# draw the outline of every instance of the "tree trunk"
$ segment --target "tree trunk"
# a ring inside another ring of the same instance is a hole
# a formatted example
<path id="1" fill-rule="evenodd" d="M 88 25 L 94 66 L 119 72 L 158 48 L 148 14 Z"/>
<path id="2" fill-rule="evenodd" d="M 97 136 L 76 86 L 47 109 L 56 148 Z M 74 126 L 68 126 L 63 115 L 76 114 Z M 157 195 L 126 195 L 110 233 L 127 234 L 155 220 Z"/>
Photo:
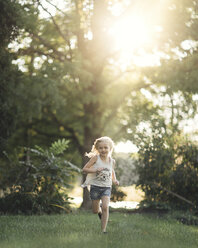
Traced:
<path id="1" fill-rule="evenodd" d="M 82 169 L 87 162 L 88 162 L 89 158 L 85 157 L 85 153 L 90 151 L 92 147 L 93 143 L 98 136 L 94 134 L 94 130 L 92 131 L 88 128 L 86 127 L 85 129 L 84 142 L 82 158 L 82 163 L 83 161 L 82 167 Z M 80 208 L 85 209 L 91 209 L 91 200 L 89 195 L 89 191 L 86 186 L 84 189 L 83 187 L 83 201 Z M 84 182 L 86 178 L 86 174 L 83 174 L 82 178 L 83 182 Z"/>
<path id="2" fill-rule="evenodd" d="M 83 188 L 83 201 L 80 208 L 83 209 L 87 209 L 85 210 L 91 209 L 91 203 L 92 205 L 91 200 L 89 195 L 89 191 L 87 187 Z M 86 177 L 86 175 L 83 175 L 83 182 L 85 181 Z"/>
<path id="3" fill-rule="evenodd" d="M 87 187 L 86 187 L 84 188 L 83 189 L 83 201 L 80 208 L 88 210 L 89 209 L 91 209 L 91 200 L 89 195 L 89 191 Z M 82 160 L 83 162 L 82 168 L 83 166 L 84 168 L 84 166 L 88 160 L 84 155 Z M 84 182 L 86 180 L 86 176 L 88 175 L 84 174 L 82 176 L 82 181 Z"/>

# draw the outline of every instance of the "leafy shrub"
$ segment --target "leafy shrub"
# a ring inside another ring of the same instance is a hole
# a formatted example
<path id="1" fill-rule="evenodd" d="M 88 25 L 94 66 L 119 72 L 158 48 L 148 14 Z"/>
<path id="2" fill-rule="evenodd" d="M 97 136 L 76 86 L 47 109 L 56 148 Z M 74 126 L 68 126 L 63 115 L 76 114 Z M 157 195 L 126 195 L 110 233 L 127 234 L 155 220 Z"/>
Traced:
<path id="1" fill-rule="evenodd" d="M 111 200 L 112 201 L 114 202 L 119 201 L 123 201 L 126 196 L 126 194 L 122 191 L 118 189 L 120 188 L 114 185 L 112 185 Z"/>
<path id="2" fill-rule="evenodd" d="M 189 225 L 196 225 L 197 227 L 198 223 L 198 218 L 197 213 L 196 211 L 192 211 L 192 209 L 191 209 L 187 211 L 171 211 L 168 215 L 167 217 L 171 219 L 175 219 L 184 224 Z"/>
<path id="3" fill-rule="evenodd" d="M 68 146 L 68 141 L 63 139 L 53 143 L 47 150 L 37 146 L 35 149 L 23 149 L 26 153 L 26 160 L 20 160 L 17 155 L 14 159 L 7 156 L 9 162 L 7 167 L 3 167 L 6 172 L 2 178 L 1 184 L 1 188 L 6 189 L 5 196 L 0 201 L 0 212 L 5 213 L 19 214 L 20 213 L 26 214 L 41 213 L 59 213 L 63 211 L 67 212 L 70 210 L 69 203 L 69 199 L 62 189 L 70 187 L 70 181 L 76 172 L 80 172 L 79 168 L 63 158 L 63 153 Z"/>
<path id="4" fill-rule="evenodd" d="M 167 210 L 167 213 L 170 209 L 170 208 L 169 204 L 162 202 L 157 202 L 145 200 L 143 200 L 139 205 L 139 209 L 142 210 L 147 210 L 151 212 L 156 210 L 160 212 L 161 211 L 166 212 Z"/>
<path id="5" fill-rule="evenodd" d="M 198 146 L 192 142 L 178 135 L 168 134 L 164 131 L 162 127 L 155 127 L 150 137 L 142 135 L 139 147 L 139 158 L 136 163 L 136 167 L 139 177 L 137 184 L 145 193 L 145 201 L 150 204 L 159 203 L 166 204 L 173 208 L 182 209 L 189 209 L 198 205 L 198 161 L 197 157 L 198 151 Z"/>

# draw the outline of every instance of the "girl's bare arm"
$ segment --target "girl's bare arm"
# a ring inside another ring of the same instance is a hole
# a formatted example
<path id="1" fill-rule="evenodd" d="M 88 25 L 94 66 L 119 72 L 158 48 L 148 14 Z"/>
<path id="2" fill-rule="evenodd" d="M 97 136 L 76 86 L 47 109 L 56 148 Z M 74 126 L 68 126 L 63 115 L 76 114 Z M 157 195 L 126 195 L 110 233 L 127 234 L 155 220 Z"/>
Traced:
<path id="1" fill-rule="evenodd" d="M 114 171 L 115 163 L 115 159 L 113 162 L 112 176 L 112 180 L 114 184 L 119 185 L 119 182 L 116 178 L 115 169 Z"/>
<path id="2" fill-rule="evenodd" d="M 99 168 L 95 169 L 97 168 L 92 168 L 92 167 L 95 163 L 97 160 L 97 156 L 95 156 L 91 158 L 85 165 L 82 170 L 84 173 L 95 173 L 103 170 L 103 168 Z"/>

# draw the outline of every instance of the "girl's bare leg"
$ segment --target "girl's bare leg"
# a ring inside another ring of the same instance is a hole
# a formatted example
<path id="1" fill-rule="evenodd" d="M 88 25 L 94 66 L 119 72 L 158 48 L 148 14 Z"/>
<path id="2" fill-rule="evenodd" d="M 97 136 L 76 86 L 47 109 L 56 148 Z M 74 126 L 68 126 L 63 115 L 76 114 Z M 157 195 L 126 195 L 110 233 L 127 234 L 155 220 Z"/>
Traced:
<path id="1" fill-rule="evenodd" d="M 92 200 L 92 209 L 93 213 L 97 214 L 98 213 L 100 212 L 100 199 L 98 200 Z"/>
<path id="2" fill-rule="evenodd" d="M 107 222 L 108 224 L 109 212 L 109 207 L 110 197 L 106 196 L 103 196 L 102 199 L 102 211 L 101 226 L 102 232 L 106 232 Z"/>

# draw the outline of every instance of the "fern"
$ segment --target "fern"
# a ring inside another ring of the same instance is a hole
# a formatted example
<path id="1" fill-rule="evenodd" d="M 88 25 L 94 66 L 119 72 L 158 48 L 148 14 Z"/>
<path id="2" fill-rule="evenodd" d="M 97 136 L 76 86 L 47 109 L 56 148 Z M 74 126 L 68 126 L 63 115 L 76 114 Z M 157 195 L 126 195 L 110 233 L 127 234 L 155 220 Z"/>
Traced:
<path id="1" fill-rule="evenodd" d="M 44 153 L 45 153 L 44 149 L 37 145 L 35 145 L 35 147 L 39 152 Z"/>
<path id="2" fill-rule="evenodd" d="M 55 155 L 58 155 L 63 153 L 68 147 L 68 145 L 69 141 L 64 139 L 60 140 L 59 138 L 59 140 L 53 143 L 49 149 L 51 150 L 49 151 Z"/>
<path id="3" fill-rule="evenodd" d="M 69 169 L 73 171 L 75 171 L 81 173 L 82 172 L 80 168 L 77 166 L 68 161 L 64 160 L 63 162 L 64 166 L 65 166 Z"/>

